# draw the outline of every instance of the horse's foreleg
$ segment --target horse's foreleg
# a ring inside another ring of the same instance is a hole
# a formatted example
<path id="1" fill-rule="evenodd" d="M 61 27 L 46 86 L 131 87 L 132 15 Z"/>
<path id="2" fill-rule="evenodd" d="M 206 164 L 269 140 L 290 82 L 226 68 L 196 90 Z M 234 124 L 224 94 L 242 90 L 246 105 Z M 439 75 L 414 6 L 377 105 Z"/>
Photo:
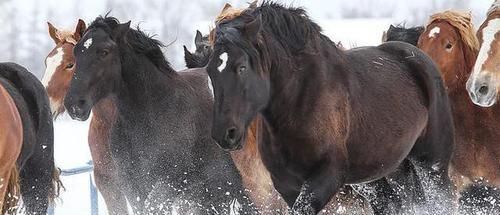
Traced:
<path id="1" fill-rule="evenodd" d="M 307 215 L 316 214 L 320 212 L 330 200 L 344 184 L 344 179 L 345 173 L 339 168 L 331 163 L 323 163 L 319 169 L 315 171 L 312 176 L 308 178 L 302 186 L 301 190 L 293 205 L 292 210 L 293 214 L 297 214 Z"/>
<path id="2" fill-rule="evenodd" d="M 415 206 L 422 206 L 425 202 L 425 197 L 423 189 L 414 167 L 412 163 L 406 158 L 400 165 L 396 172 L 393 173 L 388 176 L 388 183 L 400 199 L 402 204 L 402 213 L 407 214 L 414 214 Z"/>
<path id="3" fill-rule="evenodd" d="M 89 145 L 94 165 L 94 176 L 97 187 L 105 201 L 109 214 L 128 214 L 126 198 L 121 191 L 118 181 L 117 173 L 111 155 L 111 151 L 109 141 L 110 124 L 97 119 L 92 118 L 91 124 L 89 130 Z"/>
<path id="4" fill-rule="evenodd" d="M 388 183 L 386 178 L 382 178 L 372 182 L 361 184 L 351 185 L 352 188 L 359 194 L 367 200 L 372 208 L 375 215 L 399 214 L 399 208 L 401 208 L 401 202 L 396 193 L 392 189 Z"/>

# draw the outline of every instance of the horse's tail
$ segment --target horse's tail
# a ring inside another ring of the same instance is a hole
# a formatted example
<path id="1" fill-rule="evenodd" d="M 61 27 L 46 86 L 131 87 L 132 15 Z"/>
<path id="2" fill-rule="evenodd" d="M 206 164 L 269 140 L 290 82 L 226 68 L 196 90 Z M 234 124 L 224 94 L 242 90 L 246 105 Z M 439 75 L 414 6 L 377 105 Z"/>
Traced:
<path id="1" fill-rule="evenodd" d="M 59 197 L 61 189 L 64 190 L 65 190 L 65 188 L 61 180 L 60 179 L 61 171 L 59 168 L 55 167 L 52 172 L 52 180 L 51 187 L 49 191 L 49 201 L 52 205 L 53 204 L 55 203 L 55 199 Z"/>
<path id="2" fill-rule="evenodd" d="M 11 170 L 9 180 L 8 178 L 7 191 L 3 199 L 4 203 L 0 214 L 16 214 L 16 212 L 18 208 L 18 203 L 20 196 L 20 195 L 19 173 L 18 168 L 15 164 Z"/>

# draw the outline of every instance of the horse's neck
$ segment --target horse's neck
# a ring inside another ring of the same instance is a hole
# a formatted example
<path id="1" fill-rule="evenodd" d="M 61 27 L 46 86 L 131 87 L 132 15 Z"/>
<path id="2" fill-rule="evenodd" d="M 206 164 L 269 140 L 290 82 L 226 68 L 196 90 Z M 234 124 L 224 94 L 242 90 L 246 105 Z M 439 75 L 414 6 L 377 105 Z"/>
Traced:
<path id="1" fill-rule="evenodd" d="M 143 56 L 138 57 L 122 59 L 122 74 L 120 86 L 116 96 L 117 100 L 118 106 L 128 105 L 137 106 L 145 106 L 149 104 L 161 95 L 162 99 L 167 99 L 172 98 L 170 95 L 174 94 L 176 86 L 179 81 L 179 75 L 174 71 L 169 71 L 163 72 L 147 58 Z"/>
<path id="2" fill-rule="evenodd" d="M 299 122 L 303 120 L 320 117 L 322 113 L 318 113 L 314 108 L 320 106 L 325 105 L 325 98 L 328 98 L 332 101 L 346 101 L 346 72 L 340 59 L 346 58 L 341 50 L 334 49 L 331 47 L 323 47 L 323 49 L 330 49 L 330 54 L 326 59 L 319 57 L 317 53 L 326 53 L 319 49 L 316 54 L 304 54 L 294 59 L 295 63 L 291 64 L 286 64 L 280 63 L 281 67 L 271 68 L 270 72 L 271 86 L 271 95 L 269 104 L 262 113 L 271 126 L 282 126 L 284 125 L 293 126 L 289 129 L 298 129 L 293 125 L 301 126 L 298 124 L 288 122 Z"/>

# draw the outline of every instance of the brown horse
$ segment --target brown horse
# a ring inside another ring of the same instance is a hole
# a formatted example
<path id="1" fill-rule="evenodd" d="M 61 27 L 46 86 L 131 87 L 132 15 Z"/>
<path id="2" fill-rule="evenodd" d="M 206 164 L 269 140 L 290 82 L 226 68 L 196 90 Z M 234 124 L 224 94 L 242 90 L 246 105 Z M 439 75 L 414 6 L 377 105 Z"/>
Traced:
<path id="1" fill-rule="evenodd" d="M 13 208 L 17 207 L 17 200 L 19 196 L 19 190 L 18 171 L 16 162 L 20 154 L 23 141 L 23 129 L 20 116 L 14 101 L 4 87 L 0 83 L 0 165 L 0 214 L 11 213 Z"/>
<path id="2" fill-rule="evenodd" d="M 498 96 L 498 92 L 500 88 L 500 60 L 500 35 L 500 0 L 496 0 L 488 11 L 486 19 L 479 28 L 477 32 L 477 36 L 481 45 L 475 65 L 474 65 L 472 73 L 467 82 L 466 86 L 472 101 L 476 104 L 483 107 L 490 107 L 497 103 Z"/>
<path id="3" fill-rule="evenodd" d="M 446 11 L 431 16 L 429 22 L 419 40 L 418 46 L 432 58 L 440 68 L 452 106 L 452 110 L 455 121 L 455 136 L 456 146 L 452 160 L 451 174 L 460 193 L 469 187 L 472 182 L 480 181 L 494 187 L 500 188 L 500 146 L 497 141 L 500 134 L 498 127 L 500 120 L 500 108 L 482 108 L 473 104 L 469 99 L 468 93 L 465 87 L 467 79 L 472 71 L 479 49 L 479 44 L 474 31 L 470 13 L 463 13 L 455 11 Z"/>
<path id="4" fill-rule="evenodd" d="M 265 2 L 262 6 L 244 11 L 230 19 L 216 24 L 214 52 L 206 68 L 214 86 L 215 95 L 213 137 L 221 147 L 227 150 L 239 150 L 246 137 L 246 129 L 258 114 L 263 119 L 260 124 L 262 133 L 258 142 L 264 165 L 270 171 L 274 186 L 296 214 L 315 214 L 321 211 L 332 197 L 346 184 L 370 183 L 365 187 L 374 192 L 364 192 L 377 214 L 395 213 L 389 205 L 396 204 L 395 210 L 406 210 L 400 205 L 408 203 L 405 198 L 410 197 L 414 201 L 421 194 L 415 173 L 407 165 L 409 161 L 425 171 L 442 196 L 430 198 L 440 213 L 447 213 L 451 204 L 450 182 L 447 174 L 449 162 L 453 148 L 453 123 L 448 102 L 439 72 L 430 58 L 415 47 L 402 42 L 390 42 L 377 47 L 367 47 L 344 51 L 337 48 L 334 43 L 321 33 L 321 28 L 309 19 L 304 10 L 295 8 L 287 8 L 275 3 Z M 396 191 L 397 186 L 409 188 Z"/>
<path id="5" fill-rule="evenodd" d="M 258 138 L 258 125 L 261 120 L 258 116 L 251 124 L 248 129 L 246 142 L 241 150 L 231 152 L 232 158 L 242 177 L 243 182 L 248 192 L 251 199 L 255 203 L 261 214 L 286 214 L 288 207 L 274 187 L 269 173 L 262 161 L 257 142 Z M 357 212 L 365 214 L 369 210 L 361 199 L 355 195 L 349 187 L 345 187 L 328 205 L 324 212 L 326 215 L 335 211 L 347 210 L 354 214 Z M 231 4 L 226 3 L 216 19 L 216 24 L 225 20 L 229 20 L 233 18 L 244 10 L 233 7 Z M 251 9 L 257 7 L 255 0 L 249 7 Z M 340 41 L 337 46 L 342 47 Z M 210 35 L 213 37 L 213 30 Z M 210 56 L 206 56 L 208 59 Z"/>
<path id="6" fill-rule="evenodd" d="M 113 103 L 108 99 L 104 99 L 93 107 L 93 116 L 90 123 L 88 141 L 94 165 L 94 176 L 96 184 L 104 199 L 107 207 L 110 214 L 127 214 L 127 205 L 126 200 L 118 184 L 115 168 L 110 154 L 109 141 L 109 135 L 111 126 L 115 119 L 115 113 L 116 109 Z M 75 45 L 80 39 L 82 34 L 86 29 L 84 21 L 79 20 L 76 28 L 74 32 L 68 31 L 58 30 L 50 23 L 48 23 L 50 37 L 53 39 L 56 45 L 46 58 L 46 69 L 42 81 L 47 91 L 50 101 L 52 114 L 55 118 L 65 111 L 63 104 L 63 100 L 69 88 L 71 79 L 73 78 L 74 66 L 74 60 L 73 49 Z"/>

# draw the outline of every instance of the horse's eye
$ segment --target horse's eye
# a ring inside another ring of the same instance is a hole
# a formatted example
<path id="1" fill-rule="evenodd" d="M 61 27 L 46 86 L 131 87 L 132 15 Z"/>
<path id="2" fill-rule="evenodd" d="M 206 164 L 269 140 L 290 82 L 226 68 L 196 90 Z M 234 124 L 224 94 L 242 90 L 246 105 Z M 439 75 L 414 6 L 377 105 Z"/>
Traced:
<path id="1" fill-rule="evenodd" d="M 209 46 L 204 46 L 204 49 L 207 50 L 209 49 Z"/>
<path id="2" fill-rule="evenodd" d="M 74 64 L 73 63 L 69 63 L 66 67 L 66 69 L 70 69 L 73 68 Z"/>
<path id="3" fill-rule="evenodd" d="M 241 66 L 238 68 L 238 72 L 241 73 L 246 71 L 247 69 L 247 67 L 245 66 Z"/>
<path id="4" fill-rule="evenodd" d="M 109 53 L 108 50 L 101 50 L 99 54 L 104 57 L 105 55 L 106 57 Z"/>
<path id="5" fill-rule="evenodd" d="M 451 43 L 446 43 L 448 44 L 444 47 L 449 50 L 453 47 Z"/>

